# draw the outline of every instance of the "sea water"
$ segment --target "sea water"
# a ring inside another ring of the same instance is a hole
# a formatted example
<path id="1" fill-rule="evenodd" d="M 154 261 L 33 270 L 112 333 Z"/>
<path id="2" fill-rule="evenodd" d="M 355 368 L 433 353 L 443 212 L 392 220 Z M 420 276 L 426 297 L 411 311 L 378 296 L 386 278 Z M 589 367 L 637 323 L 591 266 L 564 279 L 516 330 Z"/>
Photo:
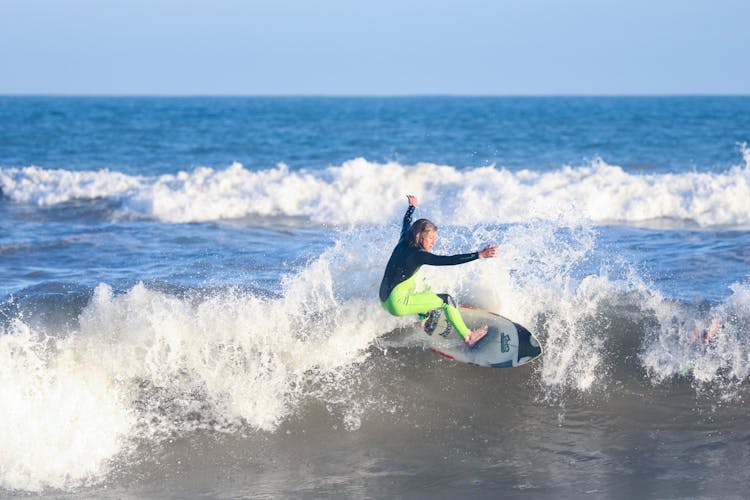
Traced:
<path id="1" fill-rule="evenodd" d="M 0 497 L 35 495 L 52 498 L 404 497 L 621 498 L 744 498 L 750 476 L 750 416 L 750 97 L 395 97 L 391 98 L 259 97 L 254 98 L 0 97 Z M 422 269 L 423 285 L 512 318 L 536 333 L 546 351 L 542 359 L 522 368 L 493 370 L 458 364 L 425 350 L 411 318 L 392 318 L 378 305 L 377 292 L 384 266 L 397 239 L 408 193 L 420 197 L 416 217 L 428 217 L 440 227 L 436 253 L 461 253 L 498 243 L 500 257 L 452 267 Z M 721 327 L 706 345 L 700 338 L 714 317 Z"/>

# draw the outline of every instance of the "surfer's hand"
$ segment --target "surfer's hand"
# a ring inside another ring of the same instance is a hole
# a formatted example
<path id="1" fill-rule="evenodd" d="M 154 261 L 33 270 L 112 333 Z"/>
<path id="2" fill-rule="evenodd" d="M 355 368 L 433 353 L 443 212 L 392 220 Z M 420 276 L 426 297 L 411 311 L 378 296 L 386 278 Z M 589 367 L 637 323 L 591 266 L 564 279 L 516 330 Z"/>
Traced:
<path id="1" fill-rule="evenodd" d="M 487 245 L 485 248 L 478 252 L 479 258 L 490 258 L 495 257 L 498 253 L 499 251 L 497 246 L 493 245 Z"/>
<path id="2" fill-rule="evenodd" d="M 418 198 L 415 196 L 411 195 L 407 195 L 407 199 L 410 207 L 411 206 L 417 207 L 418 205 Z"/>

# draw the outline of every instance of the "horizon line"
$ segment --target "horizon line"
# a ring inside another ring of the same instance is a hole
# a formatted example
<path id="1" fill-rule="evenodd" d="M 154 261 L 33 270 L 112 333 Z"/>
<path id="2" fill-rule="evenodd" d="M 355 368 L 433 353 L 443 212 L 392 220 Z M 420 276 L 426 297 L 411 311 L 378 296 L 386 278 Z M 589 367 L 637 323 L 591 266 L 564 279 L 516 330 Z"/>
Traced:
<path id="1" fill-rule="evenodd" d="M 617 97 L 621 98 L 630 97 L 660 97 L 664 98 L 681 97 L 750 97 L 750 93 L 624 93 L 543 93 L 513 94 L 453 93 L 395 93 L 391 94 L 345 93 L 338 94 L 332 93 L 246 93 L 126 93 L 84 93 L 72 92 L 26 93 L 0 93 L 0 97 L 56 97 L 60 98 L 71 97 L 85 98 L 90 97 L 113 98 L 449 98 L 556 98 L 560 97 L 581 98 Z"/>

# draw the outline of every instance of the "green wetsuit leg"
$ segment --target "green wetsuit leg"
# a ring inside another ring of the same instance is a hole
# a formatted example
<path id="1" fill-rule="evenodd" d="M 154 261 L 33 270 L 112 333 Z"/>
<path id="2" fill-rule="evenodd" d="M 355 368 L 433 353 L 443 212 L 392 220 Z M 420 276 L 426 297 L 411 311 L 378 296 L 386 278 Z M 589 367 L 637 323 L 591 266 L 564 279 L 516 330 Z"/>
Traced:
<path id="1" fill-rule="evenodd" d="M 447 303 L 436 294 L 432 293 L 414 293 L 414 281 L 415 275 L 396 286 L 389 295 L 386 301 L 382 302 L 383 307 L 390 313 L 396 316 L 404 316 L 416 314 L 423 314 L 436 309 L 443 309 L 446 315 L 448 321 L 463 339 L 472 331 L 466 326 L 458 309 Z"/>

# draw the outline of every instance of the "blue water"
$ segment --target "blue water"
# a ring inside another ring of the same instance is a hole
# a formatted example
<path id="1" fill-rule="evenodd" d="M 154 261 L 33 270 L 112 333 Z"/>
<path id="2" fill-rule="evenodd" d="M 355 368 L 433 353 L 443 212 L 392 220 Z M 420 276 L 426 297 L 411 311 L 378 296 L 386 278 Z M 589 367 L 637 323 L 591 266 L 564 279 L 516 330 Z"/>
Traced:
<path id="1" fill-rule="evenodd" d="M 250 98 L 12 97 L 0 97 L 0 441 L 0 489 L 5 494 L 34 491 L 55 496 L 198 496 L 219 497 L 257 495 L 366 496 L 460 495 L 470 486 L 478 496 L 493 497 L 504 491 L 534 498 L 618 497 L 630 489 L 640 495 L 741 497 L 745 491 L 730 484 L 748 473 L 732 458 L 750 453 L 745 414 L 750 361 L 750 97 L 537 97 Z M 430 286 L 523 323 L 541 339 L 546 355 L 530 368 L 489 371 L 453 364 L 421 349 L 416 336 L 403 334 L 409 320 L 389 317 L 376 303 L 378 285 L 406 205 L 405 194 L 419 195 L 418 217 L 429 217 L 440 226 L 437 253 L 459 253 L 497 242 L 501 257 L 454 268 L 423 270 Z M 722 330 L 705 348 L 693 338 L 717 317 Z M 495 428 L 504 419 L 512 422 L 513 438 Z M 311 465 L 311 455 L 330 465 Z M 530 455 L 528 441 L 540 443 Z"/>
<path id="2" fill-rule="evenodd" d="M 251 168 L 269 168 L 282 161 L 294 168 L 325 168 L 360 156 L 374 162 L 396 161 L 405 165 L 429 162 L 462 168 L 495 165 L 511 169 L 551 170 L 599 157 L 628 171 L 681 172 L 688 170 L 718 171 L 737 164 L 737 143 L 748 140 L 750 103 L 746 97 L 632 97 L 444 98 L 440 97 L 400 98 L 112 98 L 0 97 L 0 114 L 3 124 L 1 159 L 3 167 L 36 165 L 74 170 L 107 168 L 131 174 L 172 173 L 202 165 L 221 168 L 237 161 Z"/>

